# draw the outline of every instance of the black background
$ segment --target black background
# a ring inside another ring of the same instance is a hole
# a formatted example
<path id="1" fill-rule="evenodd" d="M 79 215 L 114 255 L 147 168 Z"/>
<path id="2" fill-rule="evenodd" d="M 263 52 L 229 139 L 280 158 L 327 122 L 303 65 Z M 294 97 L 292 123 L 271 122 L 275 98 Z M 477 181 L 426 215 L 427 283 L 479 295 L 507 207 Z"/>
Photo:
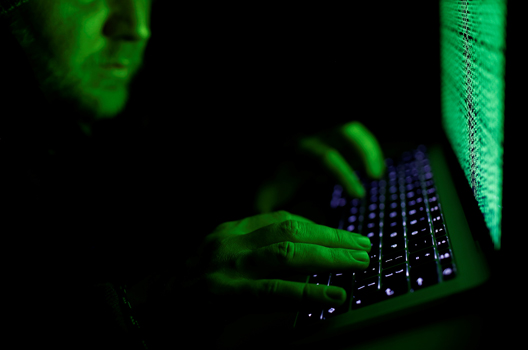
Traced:
<path id="1" fill-rule="evenodd" d="M 137 103 L 145 103 L 145 111 L 160 111 L 179 130 L 189 127 L 189 132 L 202 135 L 219 127 L 235 128 L 240 131 L 261 128 L 275 132 L 292 128 L 313 132 L 353 120 L 359 120 L 375 133 L 381 142 L 399 140 L 402 132 L 410 136 L 425 132 L 439 132 L 434 125 L 439 122 L 439 33 L 438 2 L 425 0 L 417 5 L 413 2 L 360 2 L 332 4 L 319 3 L 269 5 L 253 4 L 238 5 L 212 4 L 182 5 L 172 2 L 157 2 L 153 7 L 152 36 L 146 55 L 144 80 L 138 85 L 149 98 Z M 204 121 L 197 130 L 193 124 L 196 120 Z"/>

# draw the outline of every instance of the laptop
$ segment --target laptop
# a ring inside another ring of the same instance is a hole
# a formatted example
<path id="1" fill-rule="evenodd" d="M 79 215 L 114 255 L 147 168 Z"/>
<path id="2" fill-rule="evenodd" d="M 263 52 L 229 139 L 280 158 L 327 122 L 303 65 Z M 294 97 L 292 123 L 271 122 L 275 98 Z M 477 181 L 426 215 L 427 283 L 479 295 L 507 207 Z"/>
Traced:
<path id="1" fill-rule="evenodd" d="M 498 283 L 494 278 L 502 265 L 499 261 L 502 245 L 501 237 L 505 229 L 503 210 L 510 198 L 504 186 L 504 174 L 511 176 L 504 166 L 506 157 L 505 116 L 517 112 L 517 99 L 504 97 L 514 95 L 517 84 L 512 52 L 520 51 L 512 25 L 508 25 L 508 37 L 506 23 L 514 20 L 515 11 L 509 1 L 488 2 L 440 1 L 441 120 L 436 125 L 442 130 L 440 139 L 427 140 L 427 135 L 418 135 L 415 140 L 385 150 L 387 171 L 383 180 L 371 181 L 358 172 L 368 194 L 362 200 L 347 197 L 340 184 L 331 184 L 321 203 L 327 210 L 327 226 L 360 233 L 371 238 L 370 266 L 364 271 L 349 272 L 341 271 L 303 276 L 303 282 L 339 286 L 347 290 L 347 301 L 340 307 L 316 308 L 295 312 L 250 315 L 226 327 L 219 344 L 228 348 L 255 346 L 267 343 L 291 347 L 352 345 L 363 336 L 371 336 L 396 325 L 437 319 L 443 315 L 456 313 L 465 306 L 481 302 L 478 297 L 484 295 Z"/>

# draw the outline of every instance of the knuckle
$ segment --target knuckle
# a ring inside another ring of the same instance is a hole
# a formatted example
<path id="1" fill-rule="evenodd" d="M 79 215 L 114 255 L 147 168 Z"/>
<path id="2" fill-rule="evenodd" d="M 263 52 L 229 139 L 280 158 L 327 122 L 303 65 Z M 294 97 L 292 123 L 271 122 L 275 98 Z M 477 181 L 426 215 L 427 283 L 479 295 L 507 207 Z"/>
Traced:
<path id="1" fill-rule="evenodd" d="M 301 234 L 302 224 L 298 221 L 290 219 L 289 219 L 279 223 L 280 231 L 284 234 L 286 238 L 293 239 L 294 239 Z"/>
<path id="2" fill-rule="evenodd" d="M 344 240 L 344 238 L 342 233 L 339 229 L 335 229 L 334 227 L 333 231 L 334 229 L 335 238 L 338 244 L 341 246 L 345 243 Z"/>
<path id="3" fill-rule="evenodd" d="M 264 290 L 264 294 L 268 296 L 272 296 L 277 294 L 279 289 L 279 281 L 275 279 L 274 279 L 266 282 L 263 289 Z"/>
<path id="4" fill-rule="evenodd" d="M 293 242 L 287 241 L 283 241 L 285 242 L 280 242 L 276 244 L 276 254 L 281 262 L 286 262 L 286 263 L 291 261 L 294 259 L 295 251 L 295 246 Z"/>
<path id="5" fill-rule="evenodd" d="M 327 250 L 332 262 L 338 262 L 342 260 L 340 253 L 339 255 L 339 250 L 330 248 L 327 249 Z"/>

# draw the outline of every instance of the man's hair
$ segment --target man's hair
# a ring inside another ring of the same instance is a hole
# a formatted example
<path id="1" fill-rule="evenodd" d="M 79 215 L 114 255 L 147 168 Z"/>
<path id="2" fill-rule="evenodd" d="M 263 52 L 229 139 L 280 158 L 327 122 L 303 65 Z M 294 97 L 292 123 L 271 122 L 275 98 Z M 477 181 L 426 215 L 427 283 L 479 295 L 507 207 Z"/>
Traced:
<path id="1" fill-rule="evenodd" d="M 0 16 L 0 35 L 2 47 L 6 47 L 7 43 L 10 42 L 16 43 L 13 41 L 16 37 L 17 42 L 17 46 L 25 47 L 34 40 L 30 34 L 30 30 L 31 24 L 29 18 L 29 9 L 30 0 L 0 0 L 0 10 L 9 9 L 8 11 L 4 11 Z M 8 6 L 5 4 L 11 4 Z"/>
<path id="2" fill-rule="evenodd" d="M 0 31 L 2 31 L 2 35 L 6 35 L 7 33 L 12 34 L 17 31 L 20 31 L 23 16 L 27 6 L 22 6 L 31 0 L 0 0 Z"/>
<path id="3" fill-rule="evenodd" d="M 30 0 L 0 0 L 0 16 L 3 16 L 8 15 L 23 4 L 28 2 Z"/>
<path id="4" fill-rule="evenodd" d="M 20 12 L 26 8 L 22 5 L 28 2 L 30 0 L 0 0 L 0 29 L 4 33 L 13 33 L 13 26 L 20 22 Z"/>

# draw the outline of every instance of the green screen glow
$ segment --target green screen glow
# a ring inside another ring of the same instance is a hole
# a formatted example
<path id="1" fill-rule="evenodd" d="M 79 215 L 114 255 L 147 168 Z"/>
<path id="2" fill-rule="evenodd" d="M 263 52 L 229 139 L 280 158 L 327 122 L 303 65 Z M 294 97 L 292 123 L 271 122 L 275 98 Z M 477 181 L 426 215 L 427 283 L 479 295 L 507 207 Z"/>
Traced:
<path id="1" fill-rule="evenodd" d="M 495 0 L 474 1 L 460 0 L 446 1 L 440 0 L 441 105 L 442 111 L 442 122 L 448 138 L 463 169 L 491 233 L 495 248 L 500 250 L 502 197 L 503 133 L 504 120 L 505 62 L 506 15 L 507 1 Z"/>

